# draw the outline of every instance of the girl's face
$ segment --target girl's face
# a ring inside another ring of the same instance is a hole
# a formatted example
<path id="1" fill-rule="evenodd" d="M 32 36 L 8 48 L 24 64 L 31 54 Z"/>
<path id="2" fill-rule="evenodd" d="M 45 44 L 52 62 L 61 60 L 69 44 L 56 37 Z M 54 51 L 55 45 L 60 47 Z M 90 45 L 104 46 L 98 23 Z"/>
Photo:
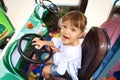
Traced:
<path id="1" fill-rule="evenodd" d="M 79 28 L 72 26 L 71 25 L 69 21 L 66 21 L 62 23 L 61 27 L 61 31 L 60 32 L 62 40 L 64 45 L 70 46 L 74 46 L 78 45 L 79 41 L 79 39 L 81 35 L 82 32 L 81 32 L 80 28 Z"/>

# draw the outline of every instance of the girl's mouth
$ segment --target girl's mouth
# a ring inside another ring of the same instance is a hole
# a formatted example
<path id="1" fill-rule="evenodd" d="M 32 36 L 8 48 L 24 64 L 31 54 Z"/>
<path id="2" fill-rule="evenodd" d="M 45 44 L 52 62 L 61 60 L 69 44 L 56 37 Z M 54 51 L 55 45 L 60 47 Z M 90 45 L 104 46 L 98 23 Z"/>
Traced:
<path id="1" fill-rule="evenodd" d="M 64 35 L 63 34 L 63 39 L 65 39 L 65 40 L 70 38 L 68 37 Z"/>

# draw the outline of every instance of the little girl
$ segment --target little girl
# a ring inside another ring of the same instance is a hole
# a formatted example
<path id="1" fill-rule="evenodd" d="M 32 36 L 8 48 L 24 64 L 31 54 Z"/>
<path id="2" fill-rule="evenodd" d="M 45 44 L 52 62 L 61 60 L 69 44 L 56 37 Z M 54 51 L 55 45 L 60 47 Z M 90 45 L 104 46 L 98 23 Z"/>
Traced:
<path id="1" fill-rule="evenodd" d="M 43 70 L 44 76 L 46 80 L 49 80 L 50 79 L 50 75 L 55 76 L 59 76 L 64 75 L 66 71 L 67 71 L 72 78 L 74 80 L 78 80 L 77 76 L 78 70 L 80 67 L 81 69 L 81 65 L 82 53 L 81 44 L 83 40 L 84 33 L 85 27 L 87 23 L 87 20 L 85 16 L 82 12 L 78 11 L 71 11 L 69 12 L 62 17 L 62 20 L 60 34 L 60 38 L 54 38 L 50 41 L 43 41 L 38 39 L 40 38 L 34 38 L 33 41 L 34 43 L 31 45 L 39 45 L 39 49 L 43 47 L 44 45 L 48 45 L 53 51 L 54 53 L 53 57 L 51 61 L 49 61 L 49 64 L 44 67 Z"/>

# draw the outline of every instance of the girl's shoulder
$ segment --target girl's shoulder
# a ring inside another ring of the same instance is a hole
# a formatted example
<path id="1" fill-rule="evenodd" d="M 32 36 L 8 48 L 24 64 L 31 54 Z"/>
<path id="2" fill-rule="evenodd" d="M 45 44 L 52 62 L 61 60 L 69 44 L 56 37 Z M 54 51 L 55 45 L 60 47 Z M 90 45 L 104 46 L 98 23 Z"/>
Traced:
<path id="1" fill-rule="evenodd" d="M 51 42 L 52 40 L 54 44 L 57 49 L 60 45 L 64 44 L 62 42 L 62 39 L 60 38 L 52 38 Z"/>

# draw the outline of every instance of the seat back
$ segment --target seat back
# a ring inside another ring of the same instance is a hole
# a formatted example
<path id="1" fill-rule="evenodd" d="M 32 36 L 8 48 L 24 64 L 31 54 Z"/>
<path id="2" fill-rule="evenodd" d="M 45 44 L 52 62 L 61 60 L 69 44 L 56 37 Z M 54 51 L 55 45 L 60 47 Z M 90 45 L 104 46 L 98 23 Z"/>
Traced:
<path id="1" fill-rule="evenodd" d="M 87 34 L 82 44 L 82 62 L 81 69 L 79 69 L 78 74 L 78 76 L 79 80 L 88 80 L 90 79 L 92 75 L 98 67 L 107 53 L 110 48 L 110 41 L 106 31 L 104 30 L 106 29 L 96 27 L 92 27 Z"/>

